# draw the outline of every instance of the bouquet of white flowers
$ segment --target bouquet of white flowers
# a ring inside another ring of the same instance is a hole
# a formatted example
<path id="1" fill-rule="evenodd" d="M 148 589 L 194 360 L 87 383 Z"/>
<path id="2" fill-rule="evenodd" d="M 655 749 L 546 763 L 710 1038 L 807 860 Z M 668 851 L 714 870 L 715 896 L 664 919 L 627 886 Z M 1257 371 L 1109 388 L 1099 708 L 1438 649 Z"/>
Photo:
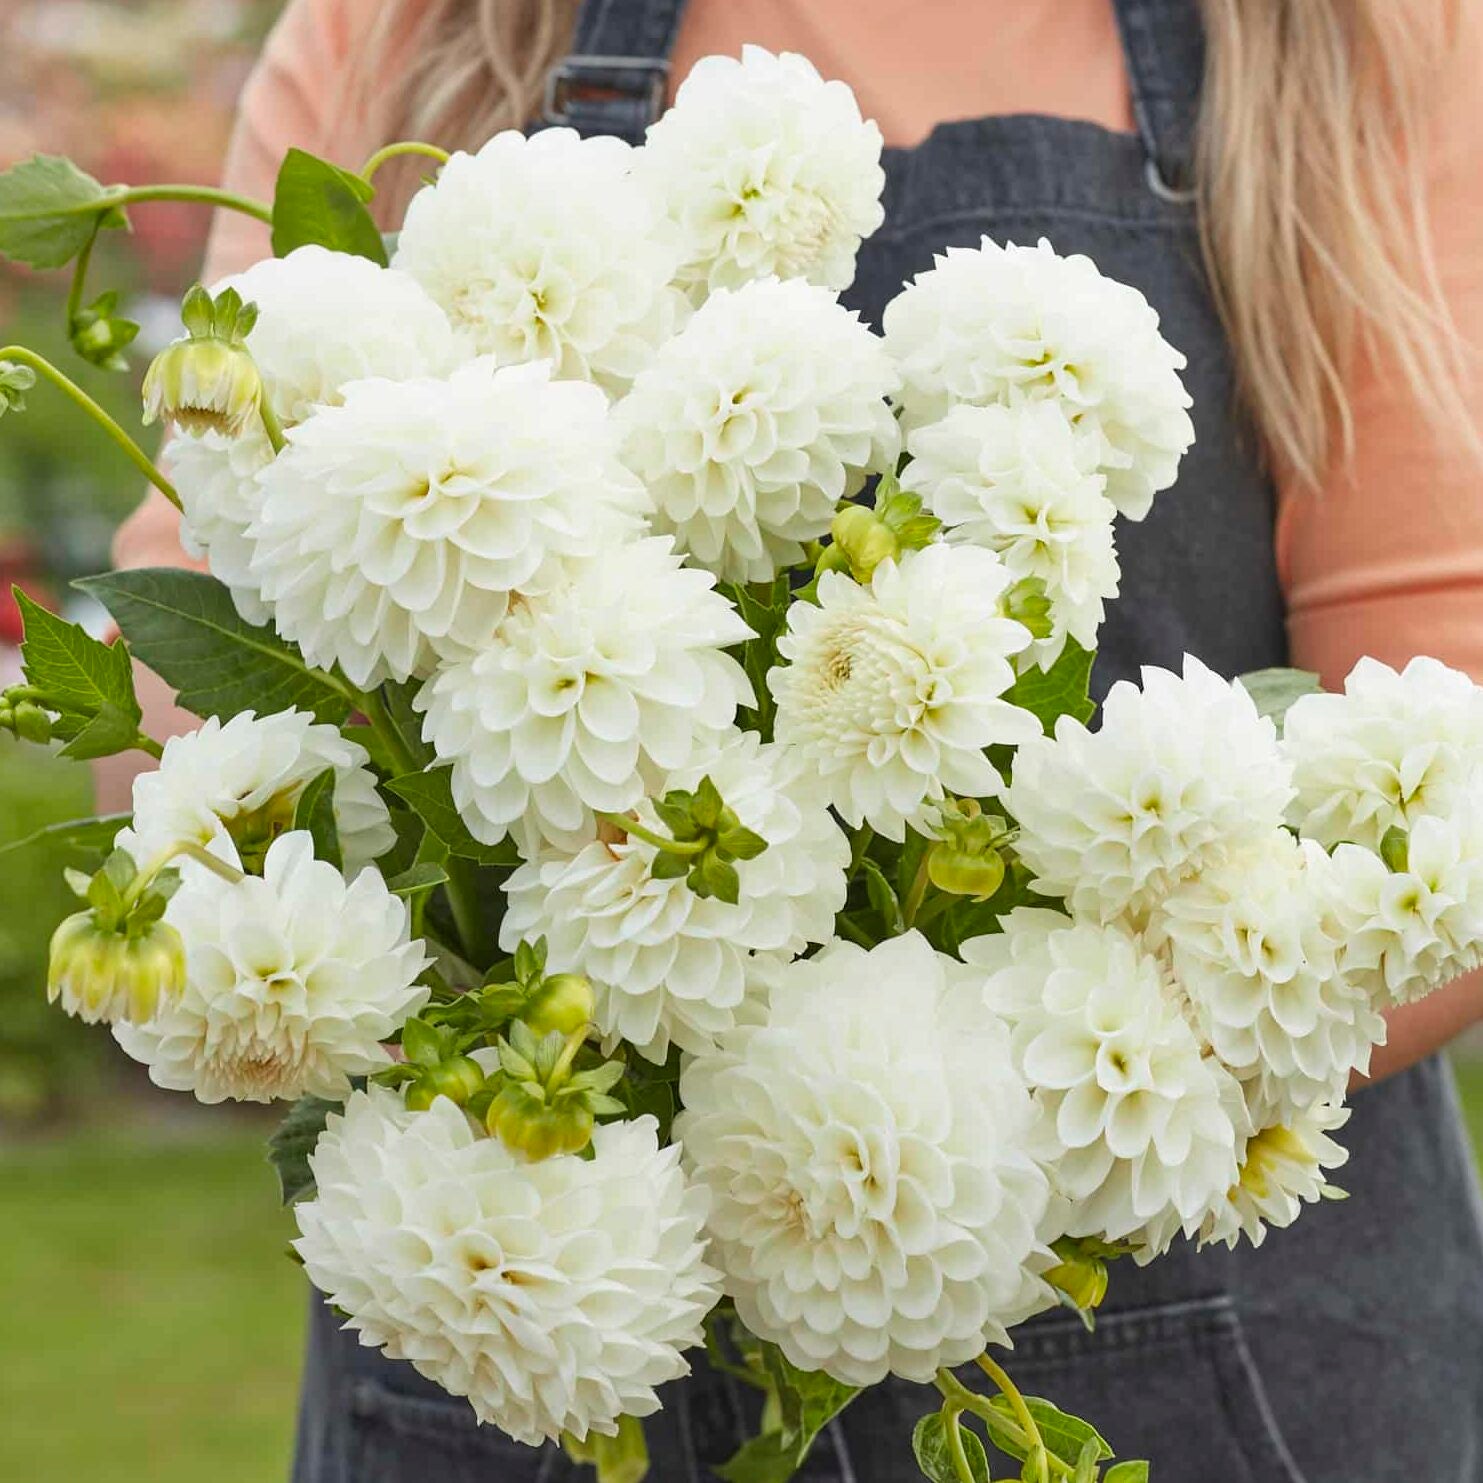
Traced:
<path id="1" fill-rule="evenodd" d="M 106 188 L 58 158 L 37 158 L 0 175 L 0 252 L 39 268 L 75 263 L 70 330 L 89 360 L 116 365 L 133 331 L 109 294 L 82 307 L 91 243 L 139 202 L 175 194 L 270 220 L 276 257 L 184 301 L 185 334 L 149 368 L 146 411 L 179 427 L 158 473 L 116 425 L 108 429 L 182 512 L 184 540 L 212 572 L 142 569 L 87 580 L 123 633 L 107 646 L 26 600 L 25 682 L 0 697 L 0 726 L 78 758 L 145 750 L 131 816 L 65 826 L 96 868 L 69 875 L 84 905 L 55 932 L 48 992 L 70 1013 L 104 1023 L 159 1084 L 206 1100 L 296 1100 L 274 1147 L 306 1272 L 364 1343 L 407 1361 L 521 1442 L 559 1439 L 605 1481 L 643 1476 L 643 1418 L 703 1342 L 770 1394 L 766 1429 L 725 1468 L 732 1483 L 785 1480 L 851 1396 L 891 1374 L 937 1387 L 914 1439 L 926 1478 L 987 1483 L 989 1447 L 1021 1461 L 1026 1479 L 1136 1483 L 1092 1426 L 1020 1393 L 993 1354 L 1026 1318 L 1059 1302 L 1093 1315 L 1115 1258 L 1154 1261 L 1176 1240 L 1259 1242 L 1331 1189 L 1347 1085 L 1386 1034 L 1382 1014 L 1477 964 L 1483 939 L 1483 691 L 1435 661 L 1358 665 L 1341 695 L 1289 670 L 1225 680 L 1194 659 L 1112 687 L 1095 730 L 1087 686 L 1099 623 L 1119 584 L 1116 521 L 1143 519 L 1194 437 L 1181 366 L 1144 297 L 1046 243 L 951 249 L 890 303 L 879 334 L 838 303 L 861 240 L 881 224 L 881 138 L 848 91 L 792 55 L 703 61 L 641 148 L 561 130 L 500 134 L 474 155 L 393 145 L 356 176 L 295 151 L 270 206 L 189 187 Z M 383 238 L 366 210 L 381 163 L 407 151 L 432 157 L 398 235 Z M 129 655 L 161 674 L 203 724 L 161 745 L 142 733 Z M 39 374 L 101 415 L 57 368 L 22 347 L 0 349 L 0 411 L 19 409 Z M 975 1361 L 991 1395 L 952 1373 Z"/>

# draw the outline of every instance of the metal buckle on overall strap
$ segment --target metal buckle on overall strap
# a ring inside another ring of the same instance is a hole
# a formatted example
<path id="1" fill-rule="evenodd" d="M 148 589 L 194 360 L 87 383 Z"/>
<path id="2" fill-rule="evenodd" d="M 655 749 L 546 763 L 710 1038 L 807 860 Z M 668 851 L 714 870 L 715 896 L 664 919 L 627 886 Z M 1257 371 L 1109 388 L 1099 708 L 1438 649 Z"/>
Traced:
<path id="1" fill-rule="evenodd" d="M 547 76 L 542 111 L 542 122 L 548 125 L 569 125 L 575 122 L 571 108 L 625 102 L 646 105 L 650 121 L 657 119 L 663 111 L 669 68 L 665 59 L 573 54 L 552 69 Z"/>

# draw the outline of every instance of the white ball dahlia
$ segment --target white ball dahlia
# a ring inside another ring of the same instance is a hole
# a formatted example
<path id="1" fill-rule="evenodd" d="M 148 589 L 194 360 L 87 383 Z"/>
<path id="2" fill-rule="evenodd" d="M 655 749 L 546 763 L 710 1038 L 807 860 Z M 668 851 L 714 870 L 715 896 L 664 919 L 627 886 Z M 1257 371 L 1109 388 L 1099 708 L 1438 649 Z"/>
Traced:
<path id="1" fill-rule="evenodd" d="M 1420 817 L 1409 832 L 1403 866 L 1393 870 L 1380 857 L 1358 845 L 1340 844 L 1333 857 L 1346 935 L 1343 971 L 1369 991 L 1378 1005 L 1402 1005 L 1424 997 L 1448 981 L 1483 964 L 1483 798 L 1472 797 L 1450 818 Z"/>
<path id="2" fill-rule="evenodd" d="M 853 92 L 842 81 L 824 81 L 804 57 L 790 53 L 775 55 L 749 44 L 739 59 L 714 55 L 699 60 L 680 87 L 672 107 L 649 130 L 636 169 L 681 231 L 684 256 L 679 278 L 701 298 L 708 289 L 736 286 L 758 277 L 802 278 L 839 291 L 852 283 L 859 244 L 882 224 L 884 176 L 880 161 L 882 137 L 875 123 L 863 120 Z"/>
<path id="3" fill-rule="evenodd" d="M 1099 441 L 1076 429 L 1057 402 L 1029 401 L 1012 405 L 956 406 L 939 421 L 917 429 L 907 441 L 911 459 L 900 475 L 903 487 L 919 495 L 945 527 L 948 540 L 974 544 L 999 553 L 1015 580 L 1034 579 L 1043 584 L 1050 606 L 1051 634 L 1035 642 L 1023 657 L 1049 669 L 1071 638 L 1086 649 L 1094 649 L 1107 602 L 1117 595 L 1120 576 L 1112 528 L 1117 512 L 1105 495 L 1106 480 L 1099 471 Z"/>
<path id="4" fill-rule="evenodd" d="M 251 565 L 279 632 L 319 667 L 339 665 L 358 686 L 426 674 L 440 657 L 458 657 L 481 649 L 508 608 L 511 592 L 536 593 L 552 580 L 561 558 L 605 553 L 640 530 L 648 496 L 618 459 L 604 393 L 588 383 L 552 380 L 545 363 L 497 369 L 486 358 L 462 367 L 445 380 L 363 381 L 345 388 L 343 405 L 321 408 L 288 434 L 289 444 L 259 476 L 260 507 L 249 534 L 256 545 Z"/>
<path id="5" fill-rule="evenodd" d="M 1078 428 L 1100 435 L 1107 496 L 1120 513 L 1135 521 L 1146 515 L 1155 494 L 1174 483 L 1180 459 L 1195 439 L 1188 396 L 1179 375 L 1187 361 L 1159 333 L 1159 316 L 1137 289 L 1103 276 L 1088 256 L 1059 256 L 1043 238 L 1036 247 L 997 244 L 985 237 L 978 249 L 950 248 L 887 305 L 882 319 L 885 339 L 903 374 L 900 404 L 908 431 L 939 420 L 956 403 L 986 405 L 1023 399 L 1055 399 Z"/>
<path id="6" fill-rule="evenodd" d="M 1004 918 L 1002 932 L 963 944 L 964 959 L 988 974 L 983 990 L 988 1005 L 1010 1021 L 1015 1059 L 1041 1110 L 1039 1152 L 1051 1163 L 1052 1184 L 1060 1197 L 1057 1223 L 1067 1235 L 1139 1241 L 1157 1253 L 1181 1227 L 1191 1233 L 1216 1199 L 1234 1183 L 1247 1119 L 1237 1082 L 1205 1054 L 1162 964 L 1135 936 L 1120 926 L 1072 921 L 1044 909 L 1019 908 Z"/>
<path id="7" fill-rule="evenodd" d="M 528 137 L 515 130 L 498 133 L 475 154 L 456 153 L 409 203 L 393 262 L 425 288 L 478 350 L 506 364 L 543 359 L 552 362 L 558 376 L 594 381 L 610 392 L 620 393 L 682 318 L 689 304 L 671 284 L 678 262 L 678 237 L 647 192 L 632 177 L 635 154 L 625 142 L 611 136 L 583 139 L 570 129 L 546 129 Z"/>
<path id="8" fill-rule="evenodd" d="M 1235 851 L 1175 888 L 1154 912 L 1150 936 L 1164 944 L 1177 982 L 1193 1009 L 1196 1023 L 1217 1057 L 1247 1085 L 1248 1100 L 1284 1114 L 1302 1110 L 1325 1098 L 1342 1096 L 1351 1071 L 1367 1072 L 1372 1047 L 1385 1041 L 1385 1025 L 1364 986 L 1347 978 L 1339 965 L 1349 927 L 1332 861 L 1319 844 L 1277 829 L 1264 840 Z"/>
<path id="9" fill-rule="evenodd" d="M 1466 675 L 1429 658 L 1417 657 L 1399 673 L 1373 658 L 1362 658 L 1346 678 L 1344 693 L 1303 695 L 1286 713 L 1282 746 L 1293 768 L 1296 795 L 1288 817 L 1295 827 L 1329 847 L 1346 840 L 1376 849 L 1390 827 L 1407 827 L 1423 815 L 1448 816 L 1483 774 L 1483 690 Z"/>
<path id="10" fill-rule="evenodd" d="M 228 883 L 200 866 L 190 867 L 165 916 L 184 939 L 187 956 L 187 987 L 145 1026 L 116 1024 L 113 1034 L 128 1055 L 148 1066 L 151 1080 L 165 1089 L 192 1091 L 201 1102 L 266 1101 L 309 1094 L 339 1099 L 349 1091 L 349 1080 L 391 1063 L 383 1042 L 426 1003 L 429 991 L 415 982 L 427 962 L 421 943 L 410 940 L 407 908 L 374 870 L 363 871 L 349 884 L 331 865 L 314 859 L 311 837 L 301 830 L 280 836 L 267 851 L 262 875 Z"/>
<path id="11" fill-rule="evenodd" d="M 179 842 L 209 847 L 234 864 L 255 863 L 273 840 L 292 827 L 295 806 L 308 784 L 327 769 L 334 772 L 333 810 L 346 873 L 353 875 L 391 848 L 396 839 L 386 805 L 378 793 L 365 748 L 344 736 L 335 725 L 315 723 L 311 714 L 290 710 L 262 716 L 247 710 L 225 722 L 209 717 L 194 731 L 168 738 L 157 767 L 133 780 L 133 821 L 115 839 L 144 868 Z"/>
<path id="12" fill-rule="evenodd" d="M 591 839 L 592 810 L 621 811 L 636 805 L 649 785 L 711 748 L 753 696 L 743 669 L 725 650 L 752 633 L 706 572 L 683 567 L 667 536 L 636 541 L 596 558 L 564 564 L 546 592 L 515 605 L 473 656 L 444 664 L 417 696 L 416 707 L 425 712 L 424 735 L 441 760 L 452 761 L 452 795 L 467 826 L 481 840 L 495 844 L 514 828 L 523 845 L 582 834 Z"/>
<path id="13" fill-rule="evenodd" d="M 1281 824 L 1291 793 L 1289 768 L 1278 749 L 1273 722 L 1259 715 L 1246 692 L 1186 655 L 1182 675 L 1152 667 L 1142 669 L 1142 689 L 1126 681 L 1114 685 L 1103 706 L 1099 731 L 1092 732 L 1071 717 L 1060 717 L 1053 738 L 1034 736 L 1017 753 L 1005 802 L 1022 829 L 1015 846 L 1044 894 L 1065 898 L 1077 914 L 1109 920 L 1125 912 L 1142 914 L 1180 881 L 1245 843 L 1264 840 Z"/>
<path id="14" fill-rule="evenodd" d="M 482 1132 L 446 1097 L 415 1114 L 389 1089 L 354 1092 L 341 1115 L 332 1115 L 310 1159 L 317 1194 L 295 1208 L 301 1236 L 293 1243 L 311 1279 L 360 1337 L 471 1404 L 477 1418 L 532 1446 L 565 1433 L 613 1435 L 621 1415 L 644 1416 L 659 1410 L 656 1387 L 690 1372 L 683 1351 L 702 1342 L 702 1319 L 716 1301 L 715 1273 L 705 1265 L 702 1231 L 706 1196 L 681 1174 L 678 1147 L 659 1147 L 652 1117 L 597 1127 L 590 1159 L 568 1154 L 528 1163 Z"/>
<path id="15" fill-rule="evenodd" d="M 767 279 L 715 293 L 638 378 L 615 414 L 624 430 L 624 457 L 654 495 L 656 530 L 671 531 L 692 560 L 730 581 L 764 581 L 803 558 L 803 544 L 826 535 L 839 500 L 859 491 L 868 472 L 892 466 L 898 446 L 897 425 L 885 398 L 896 387 L 895 371 L 878 338 L 827 291 L 798 280 Z"/>
<path id="16" fill-rule="evenodd" d="M 680 1085 L 684 1109 L 675 1123 L 689 1174 L 711 1192 L 711 1254 L 748 1330 L 779 1345 L 791 1363 L 853 1385 L 873 1385 L 889 1373 L 925 1383 L 939 1366 L 966 1362 L 1050 1298 L 1036 1274 L 1052 1261 L 1036 1234 L 1048 1197 L 1046 1176 L 1026 1150 L 1034 1119 L 1031 1099 L 1011 1060 L 1006 1027 L 983 1005 L 973 973 L 911 933 L 866 951 L 845 943 L 787 967 L 773 989 L 767 1024 L 737 1028 L 714 1051 L 687 1062 Z"/>
<path id="17" fill-rule="evenodd" d="M 849 843 L 792 755 L 750 733 L 735 732 L 717 751 L 668 777 L 658 794 L 673 788 L 694 789 L 707 775 L 742 823 L 768 843 L 754 859 L 736 861 L 740 897 L 735 904 L 695 894 L 684 878 L 656 878 L 653 869 L 658 847 L 606 824 L 576 848 L 542 850 L 510 876 L 501 939 L 508 951 L 522 940 L 546 936 L 552 971 L 580 971 L 592 979 L 597 998 L 596 1023 L 608 1041 L 623 1039 L 652 1061 L 663 1062 L 672 1044 L 693 1052 L 705 1051 L 734 1024 L 752 980 L 767 981 L 768 969 L 753 969 L 759 959 L 790 957 L 833 936 L 835 915 L 845 904 Z M 669 834 L 648 797 L 631 810 L 637 822 L 662 836 Z"/>
<path id="18" fill-rule="evenodd" d="M 1034 716 L 999 698 L 1015 679 L 1011 658 L 1030 642 L 1026 628 L 1000 615 L 999 601 L 1013 579 L 997 555 L 979 548 L 938 544 L 880 564 L 867 587 L 838 572 L 824 572 L 818 583 L 818 604 L 798 602 L 788 608 L 788 631 L 777 642 L 783 663 L 768 672 L 768 684 L 777 706 L 775 737 L 807 761 L 826 797 L 853 827 L 864 822 L 891 839 L 902 840 L 906 824 L 947 791 L 974 798 L 999 793 L 1003 781 L 982 750 L 990 745 L 1025 743 L 1042 730 Z"/>
<path id="19" fill-rule="evenodd" d="M 1326 1172 L 1346 1164 L 1349 1153 L 1329 1135 L 1348 1122 L 1349 1110 L 1337 1101 L 1325 1101 L 1291 1116 L 1289 1120 L 1260 1128 L 1246 1143 L 1238 1179 L 1199 1227 L 1201 1244 L 1223 1242 L 1233 1250 L 1244 1233 L 1253 1246 L 1261 1246 L 1268 1229 L 1285 1229 L 1298 1218 L 1304 1205 L 1341 1193 L 1326 1182 Z"/>

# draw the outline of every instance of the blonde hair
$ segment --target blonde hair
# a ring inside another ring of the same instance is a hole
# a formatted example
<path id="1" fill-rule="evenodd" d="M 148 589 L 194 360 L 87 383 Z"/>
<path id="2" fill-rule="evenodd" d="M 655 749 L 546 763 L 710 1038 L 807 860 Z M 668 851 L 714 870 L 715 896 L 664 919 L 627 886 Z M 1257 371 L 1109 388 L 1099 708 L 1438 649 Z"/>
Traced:
<path id="1" fill-rule="evenodd" d="M 1206 68 L 1196 140 L 1196 190 L 1201 239 L 1215 298 L 1234 351 L 1240 397 L 1272 460 L 1309 485 L 1353 450 L 1354 418 L 1347 387 L 1356 359 L 1369 358 L 1405 383 L 1432 424 L 1479 445 L 1464 391 L 1462 345 L 1439 285 L 1424 196 L 1428 125 L 1458 28 L 1458 0 L 1200 0 L 1207 33 Z M 387 0 L 364 37 L 355 77 L 390 125 L 389 137 L 421 137 L 448 147 L 473 147 L 501 128 L 519 127 L 538 112 L 547 73 L 568 51 L 579 0 Z M 390 98 L 382 90 L 396 69 L 381 64 L 408 47 L 416 63 L 400 75 Z M 416 179 L 411 170 L 389 192 L 398 208 Z"/>

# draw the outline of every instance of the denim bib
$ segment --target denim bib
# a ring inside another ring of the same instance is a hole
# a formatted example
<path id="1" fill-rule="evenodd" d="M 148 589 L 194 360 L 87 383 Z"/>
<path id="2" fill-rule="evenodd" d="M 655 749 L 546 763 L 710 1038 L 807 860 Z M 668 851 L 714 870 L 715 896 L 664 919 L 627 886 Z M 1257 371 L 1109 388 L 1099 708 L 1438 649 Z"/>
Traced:
<path id="1" fill-rule="evenodd" d="M 1094 1334 L 1071 1315 L 1045 1315 L 1018 1331 L 1009 1366 L 1022 1390 L 1049 1398 L 1098 1425 L 1120 1457 L 1151 1459 L 1153 1483 L 1483 1483 L 1483 1211 L 1446 1067 L 1435 1059 L 1360 1095 L 1341 1138 L 1353 1158 L 1336 1176 L 1351 1198 L 1314 1207 L 1259 1249 L 1194 1251 L 1184 1244 L 1146 1270 L 1119 1262 Z M 1191 146 L 1205 51 L 1197 0 L 1115 0 L 1138 124 L 1134 135 L 1066 119 L 1017 115 L 940 123 L 920 146 L 886 150 L 885 224 L 862 248 L 847 303 L 878 327 L 883 306 L 945 246 L 1048 238 L 1059 253 L 1087 253 L 1105 274 L 1137 286 L 1160 313 L 1164 335 L 1185 354 L 1197 436 L 1174 488 L 1157 498 L 1147 521 L 1117 531 L 1123 584 L 1100 635 L 1097 692 L 1148 663 L 1177 668 L 1188 651 L 1224 675 L 1287 662 L 1284 614 L 1274 555 L 1274 490 L 1236 403 L 1233 363 L 1202 265 L 1191 189 Z M 553 1446 L 534 1451 L 508 1440 L 410 1368 L 357 1345 L 319 1301 L 313 1311 L 295 1483 L 560 1483 L 583 1476 Z M 541 122 L 640 140 L 662 107 L 679 0 L 588 0 L 579 17 L 572 55 L 550 75 Z M 939 1403 L 934 1390 L 894 1380 L 861 1396 L 818 1441 L 801 1476 L 819 1483 L 906 1483 L 920 1477 L 909 1448 L 912 1424 Z M 665 1389 L 665 1411 L 648 1421 L 653 1483 L 698 1483 L 749 1434 L 754 1397 L 698 1359 L 695 1375 Z"/>

